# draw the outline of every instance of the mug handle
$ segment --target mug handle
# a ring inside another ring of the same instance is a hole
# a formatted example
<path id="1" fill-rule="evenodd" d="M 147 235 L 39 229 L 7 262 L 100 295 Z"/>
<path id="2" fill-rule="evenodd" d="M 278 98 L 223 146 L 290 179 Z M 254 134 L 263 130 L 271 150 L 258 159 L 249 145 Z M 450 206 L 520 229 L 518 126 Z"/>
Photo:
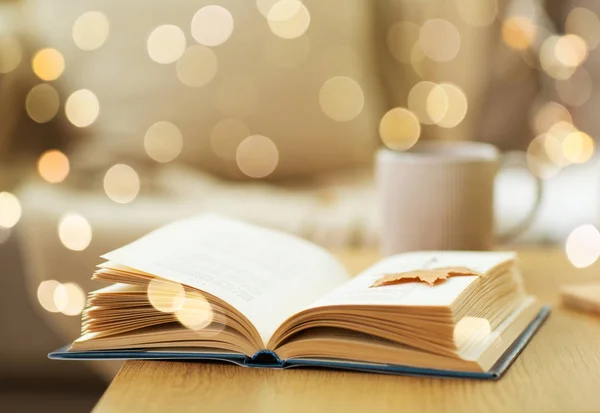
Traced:
<path id="1" fill-rule="evenodd" d="M 500 244 L 508 243 L 523 232 L 530 227 L 541 205 L 543 193 L 543 186 L 542 179 L 533 174 L 530 174 L 535 178 L 536 190 L 536 199 L 531 209 L 525 218 L 516 225 L 506 231 L 502 234 L 498 235 L 497 240 Z M 522 151 L 508 151 L 503 154 L 501 160 L 499 169 L 510 168 L 516 168 L 516 167 L 528 169 L 526 157 L 526 153 Z"/>

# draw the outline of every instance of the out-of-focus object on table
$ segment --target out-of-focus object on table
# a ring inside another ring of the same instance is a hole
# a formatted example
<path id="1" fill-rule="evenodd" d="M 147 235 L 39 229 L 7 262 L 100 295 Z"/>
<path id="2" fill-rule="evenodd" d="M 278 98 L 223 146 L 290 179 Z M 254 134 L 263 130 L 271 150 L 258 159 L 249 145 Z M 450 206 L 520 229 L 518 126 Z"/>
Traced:
<path id="1" fill-rule="evenodd" d="M 558 288 L 565 283 L 590 282 L 597 278 L 600 262 L 584 269 L 574 269 L 561 250 L 555 249 L 530 248 L 518 250 L 527 290 L 544 301 L 555 305 L 551 316 L 504 377 L 498 382 L 438 379 L 379 375 L 321 370 L 301 370 L 277 371 L 262 369 L 241 369 L 236 366 L 181 362 L 130 361 L 125 364 L 96 407 L 95 413 L 164 411 L 191 412 L 200 409 L 205 412 L 241 411 L 252 412 L 308 412 L 319 411 L 352 413 L 367 411 L 396 412 L 401 405 L 404 412 L 497 412 L 530 411 L 534 412 L 581 411 L 600 411 L 600 399 L 598 395 L 600 361 L 600 322 L 595 318 L 558 306 Z M 337 254 L 351 272 L 356 274 L 377 260 L 379 255 L 371 250 L 346 250 Z"/>
<path id="2" fill-rule="evenodd" d="M 593 283 L 587 283 L 583 284 L 567 285 L 561 288 L 561 295 L 563 303 L 567 306 L 575 309 L 597 314 L 600 315 L 600 282 Z"/>

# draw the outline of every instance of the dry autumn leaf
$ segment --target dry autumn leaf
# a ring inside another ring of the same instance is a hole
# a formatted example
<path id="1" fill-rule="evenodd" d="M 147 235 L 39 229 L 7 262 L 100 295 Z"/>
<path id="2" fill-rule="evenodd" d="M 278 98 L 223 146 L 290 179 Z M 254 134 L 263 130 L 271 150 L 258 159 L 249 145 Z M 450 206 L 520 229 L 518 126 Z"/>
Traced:
<path id="1" fill-rule="evenodd" d="M 371 286 L 371 288 L 376 287 L 392 285 L 415 281 L 420 281 L 425 282 L 431 285 L 440 280 L 444 280 L 451 276 L 459 276 L 480 275 L 480 274 L 465 267 L 444 267 L 442 268 L 427 269 L 421 270 L 416 270 L 400 273 L 394 273 L 386 274 L 374 282 Z"/>

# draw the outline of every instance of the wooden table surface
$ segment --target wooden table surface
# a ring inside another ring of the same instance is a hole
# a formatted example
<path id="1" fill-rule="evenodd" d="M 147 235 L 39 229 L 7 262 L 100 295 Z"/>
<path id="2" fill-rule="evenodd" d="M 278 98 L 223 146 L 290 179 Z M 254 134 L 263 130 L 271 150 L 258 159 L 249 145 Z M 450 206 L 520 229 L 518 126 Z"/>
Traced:
<path id="1" fill-rule="evenodd" d="M 520 411 L 543 412 L 600 412 L 600 318 L 563 308 L 559 304 L 558 287 L 566 283 L 600 280 L 600 262 L 586 269 L 574 269 L 560 249 L 529 249 L 519 251 L 527 289 L 543 300 L 554 305 L 553 313 L 538 333 L 501 380 L 496 382 L 432 378 L 421 378 L 309 369 L 288 371 L 242 368 L 232 365 L 179 362 L 127 361 L 93 411 L 97 413 L 120 412 L 271 412 L 275 413 L 290 412 L 313 413 L 322 411 L 330 413 L 377 412 L 515 412 Z M 367 251 L 347 251 L 339 255 L 351 272 L 356 273 L 377 260 L 377 254 Z"/>

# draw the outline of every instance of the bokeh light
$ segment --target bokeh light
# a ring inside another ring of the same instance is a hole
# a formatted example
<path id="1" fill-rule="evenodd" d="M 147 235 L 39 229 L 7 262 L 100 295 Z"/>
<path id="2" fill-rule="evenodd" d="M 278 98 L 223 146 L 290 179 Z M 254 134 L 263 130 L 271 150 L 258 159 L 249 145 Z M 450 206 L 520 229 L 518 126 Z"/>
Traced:
<path id="1" fill-rule="evenodd" d="M 600 20 L 595 13 L 588 9 L 580 7 L 574 7 L 569 13 L 565 22 L 565 30 L 567 33 L 574 34 L 585 40 L 590 50 L 591 49 L 595 49 L 600 42 Z"/>
<path id="2" fill-rule="evenodd" d="M 205 85 L 211 81 L 217 73 L 218 67 L 217 57 L 213 50 L 205 46 L 195 45 L 187 48 L 177 63 L 176 69 L 178 78 L 184 85 L 192 87 L 200 87 Z"/>
<path id="3" fill-rule="evenodd" d="M 496 17 L 498 5 L 496 0 L 455 0 L 456 5 L 460 18 L 469 25 L 477 27 L 483 27 L 491 25 Z"/>
<path id="4" fill-rule="evenodd" d="M 531 172 L 536 176 L 542 179 L 548 179 L 555 175 L 560 171 L 561 167 L 556 165 L 548 155 L 547 148 L 557 144 L 555 142 L 547 143 L 550 140 L 556 140 L 556 138 L 548 134 L 541 134 L 534 138 L 530 143 L 527 150 L 526 155 L 527 164 Z"/>
<path id="5" fill-rule="evenodd" d="M 466 316 L 461 318 L 454 328 L 453 335 L 454 341 L 457 347 L 461 347 L 466 345 L 473 346 L 477 346 L 486 342 L 492 333 L 490 323 L 487 319 L 479 317 Z"/>
<path id="6" fill-rule="evenodd" d="M 86 89 L 82 89 L 72 93 L 68 98 L 65 105 L 65 113 L 69 121 L 74 125 L 78 127 L 86 127 L 92 124 L 97 118 L 100 111 L 100 107 L 98 99 L 92 91 Z"/>
<path id="7" fill-rule="evenodd" d="M 215 94 L 215 105 L 224 116 L 233 117 L 243 118 L 248 116 L 257 110 L 259 103 L 259 92 L 254 80 L 247 76 L 239 75 L 224 79 L 219 85 Z"/>
<path id="8" fill-rule="evenodd" d="M 58 93 L 52 85 L 48 84 L 41 84 L 33 87 L 27 95 L 25 105 L 27 113 L 32 120 L 38 123 L 46 123 L 53 119 L 59 111 L 60 102 Z"/>
<path id="9" fill-rule="evenodd" d="M 437 123 L 440 127 L 447 128 L 452 128 L 460 124 L 464 119 L 468 110 L 468 103 L 466 95 L 461 88 L 456 85 L 448 83 L 441 83 L 439 86 L 443 89 L 448 103 L 447 108 L 442 118 Z"/>
<path id="10" fill-rule="evenodd" d="M 51 48 L 46 48 L 37 52 L 32 59 L 32 68 L 34 72 L 41 80 L 52 81 L 58 78 L 63 72 L 65 68 L 65 63 L 63 55 L 58 50 Z"/>
<path id="11" fill-rule="evenodd" d="M 183 306 L 175 311 L 175 314 L 179 322 L 188 329 L 199 330 L 204 328 L 211 324 L 213 320 L 213 312 L 212 307 L 208 301 L 199 293 L 192 293 L 188 292 L 185 296 Z"/>
<path id="12" fill-rule="evenodd" d="M 277 166 L 279 159 L 279 153 L 275 144 L 267 137 L 260 135 L 251 135 L 243 140 L 238 146 L 236 152 L 236 163 L 241 172 L 252 178 L 262 178 L 271 174 Z"/>
<path id="13" fill-rule="evenodd" d="M 449 105 L 449 101 L 445 91 L 441 86 L 435 83 L 427 81 L 421 81 L 411 88 L 408 95 L 408 108 L 416 115 L 422 124 L 434 124 L 442 120 L 448 111 Z"/>
<path id="14" fill-rule="evenodd" d="M 387 147 L 396 150 L 403 151 L 412 147 L 419 139 L 421 131 L 421 127 L 417 116 L 412 112 L 405 108 L 398 107 L 392 109 L 385 114 L 382 118 L 379 125 L 379 134 L 382 141 Z"/>
<path id="15" fill-rule="evenodd" d="M 537 34 L 537 28 L 529 18 L 522 16 L 512 16 L 503 21 L 501 32 L 503 41 L 509 46 L 518 50 L 524 50 L 531 47 Z"/>
<path id="16" fill-rule="evenodd" d="M 210 142 L 212 150 L 223 160 L 234 160 L 236 157 L 236 151 L 238 146 L 244 139 L 250 135 L 250 131 L 247 125 L 239 119 L 231 118 L 220 120 L 213 128 L 210 135 Z"/>
<path id="17" fill-rule="evenodd" d="M 364 105 L 364 94 L 362 88 L 354 79 L 344 76 L 337 76 L 327 80 L 320 89 L 319 96 L 319 104 L 323 112 L 330 118 L 338 122 L 349 121 L 357 117 L 363 109 Z"/>
<path id="18" fill-rule="evenodd" d="M 588 58 L 588 47 L 584 40 L 579 36 L 572 34 L 561 36 L 556 39 L 555 48 L 554 52 L 557 60 L 562 64 L 569 67 L 576 67 L 582 64 Z"/>
<path id="19" fill-rule="evenodd" d="M 150 126 L 146 132 L 144 138 L 144 146 L 147 153 L 155 161 L 163 163 L 172 161 L 181 153 L 183 146 L 183 135 L 177 126 L 170 122 L 164 121 L 159 121 Z"/>
<path id="20" fill-rule="evenodd" d="M 62 284 L 55 280 L 47 280 L 41 282 L 37 290 L 37 297 L 40 304 L 46 311 L 54 313 L 60 312 L 54 301 L 54 296 L 56 289 Z"/>
<path id="21" fill-rule="evenodd" d="M 72 31 L 72 37 L 75 44 L 82 50 L 89 51 L 97 49 L 105 43 L 109 35 L 110 25 L 106 15 L 98 11 L 92 11 L 84 13 L 78 17 L 73 26 Z"/>
<path id="22" fill-rule="evenodd" d="M 231 14 L 226 8 L 216 5 L 211 5 L 200 8 L 193 16 L 191 24 L 191 29 L 192 37 L 199 43 L 203 45 L 213 47 L 221 44 L 228 40 L 232 33 L 234 28 L 234 20 Z"/>
<path id="23" fill-rule="evenodd" d="M 92 240 L 92 228 L 86 218 L 78 214 L 73 213 L 69 213 L 61 217 L 58 226 L 58 232 L 59 238 L 63 245 L 67 248 L 74 251 L 83 251 L 88 247 Z"/>
<path id="24" fill-rule="evenodd" d="M 183 286 L 178 283 L 158 278 L 154 278 L 148 283 L 147 292 L 148 299 L 152 306 L 159 311 L 163 312 L 172 313 L 182 308 L 185 300 L 185 291 Z"/>
<path id="25" fill-rule="evenodd" d="M 81 287 L 75 283 L 69 282 L 70 283 L 60 284 L 55 288 L 53 296 L 55 306 L 62 313 L 69 316 L 77 316 L 83 311 L 85 304 L 85 294 Z"/>
<path id="26" fill-rule="evenodd" d="M 131 166 L 123 164 L 116 164 L 109 169 L 105 174 L 103 184 L 105 192 L 110 199 L 118 203 L 124 204 L 132 202 L 137 196 L 140 190 L 140 180 L 137 173 Z"/>
<path id="27" fill-rule="evenodd" d="M 11 35 L 0 35 L 0 53 L 2 57 L 0 60 L 0 74 L 9 73 L 18 67 L 22 60 L 23 55 L 23 51 L 20 43 L 16 37 Z"/>
<path id="28" fill-rule="evenodd" d="M 555 89 L 561 101 L 571 107 L 579 107 L 585 104 L 591 97 L 593 90 L 592 78 L 584 67 L 579 67 L 569 79 L 558 80 L 560 79 L 555 80 Z"/>
<path id="29" fill-rule="evenodd" d="M 590 224 L 585 224 L 574 229 L 569 235 L 566 241 L 566 253 L 568 258 L 572 265 L 578 268 L 584 268 L 590 266 L 597 260 L 600 255 L 600 233 L 596 227 Z"/>
<path id="30" fill-rule="evenodd" d="M 291 39 L 296 38 L 304 34 L 307 30 L 310 24 L 311 18 L 309 11 L 303 3 L 298 0 L 280 0 L 271 7 L 267 16 L 269 28 L 271 29 L 272 33 L 279 37 L 286 39 Z"/>
<path id="31" fill-rule="evenodd" d="M 573 59 L 570 63 L 575 63 L 576 52 L 565 42 L 563 40 L 559 41 L 561 37 L 554 35 L 550 36 L 544 41 L 540 50 L 540 62 L 543 70 L 550 76 L 556 79 L 568 79 L 575 71 L 576 65 L 566 65 L 557 57 L 561 55 L 561 59 Z"/>
<path id="32" fill-rule="evenodd" d="M 460 35 L 456 27 L 449 21 L 442 19 L 429 19 L 421 27 L 419 33 L 419 45 L 425 55 L 432 60 L 436 62 L 447 62 L 453 60 L 458 54 L 460 49 L 461 43 Z"/>
<path id="33" fill-rule="evenodd" d="M 265 42 L 264 51 L 266 59 L 271 63 L 282 68 L 292 68 L 300 65 L 305 62 L 310 52 L 311 46 L 309 37 L 306 34 L 293 39 L 283 39 L 273 36 L 269 36 L 265 38 Z"/>
<path id="34" fill-rule="evenodd" d="M 168 64 L 177 61 L 184 53 L 186 49 L 186 39 L 183 30 L 177 26 L 173 25 L 162 25 L 155 28 L 148 37 L 147 42 L 147 50 L 150 57 L 153 61 L 162 64 Z"/>
<path id="35" fill-rule="evenodd" d="M 20 203 L 17 197 L 11 193 L 7 192 L 0 192 L 0 227 L 11 228 L 18 223 L 21 217 L 22 212 L 22 208 Z"/>
<path id="36" fill-rule="evenodd" d="M 408 64 L 412 62 L 412 54 L 413 48 L 417 43 L 419 36 L 419 27 L 416 23 L 408 21 L 401 21 L 391 26 L 387 34 L 387 45 L 391 54 L 398 62 Z"/>
<path id="37" fill-rule="evenodd" d="M 560 122 L 572 123 L 573 121 L 570 112 L 562 105 L 553 101 L 549 101 L 540 106 L 535 113 L 533 119 L 533 126 L 534 132 L 538 135 L 548 132 L 554 125 Z"/>
<path id="38" fill-rule="evenodd" d="M 58 183 L 63 181 L 67 176 L 69 174 L 70 168 L 69 160 L 65 154 L 58 150 L 50 150 L 43 153 L 38 160 L 37 165 L 37 169 L 40 176 L 49 183 Z"/>
<path id="39" fill-rule="evenodd" d="M 256 0 L 256 4 L 257 8 L 262 15 L 266 18 L 268 17 L 269 12 L 271 9 L 279 0 Z"/>
<path id="40" fill-rule="evenodd" d="M 565 137 L 562 143 L 562 151 L 565 157 L 569 162 L 581 164 L 587 162 L 593 155 L 595 146 L 594 141 L 588 134 L 580 131 L 573 131 Z"/>

